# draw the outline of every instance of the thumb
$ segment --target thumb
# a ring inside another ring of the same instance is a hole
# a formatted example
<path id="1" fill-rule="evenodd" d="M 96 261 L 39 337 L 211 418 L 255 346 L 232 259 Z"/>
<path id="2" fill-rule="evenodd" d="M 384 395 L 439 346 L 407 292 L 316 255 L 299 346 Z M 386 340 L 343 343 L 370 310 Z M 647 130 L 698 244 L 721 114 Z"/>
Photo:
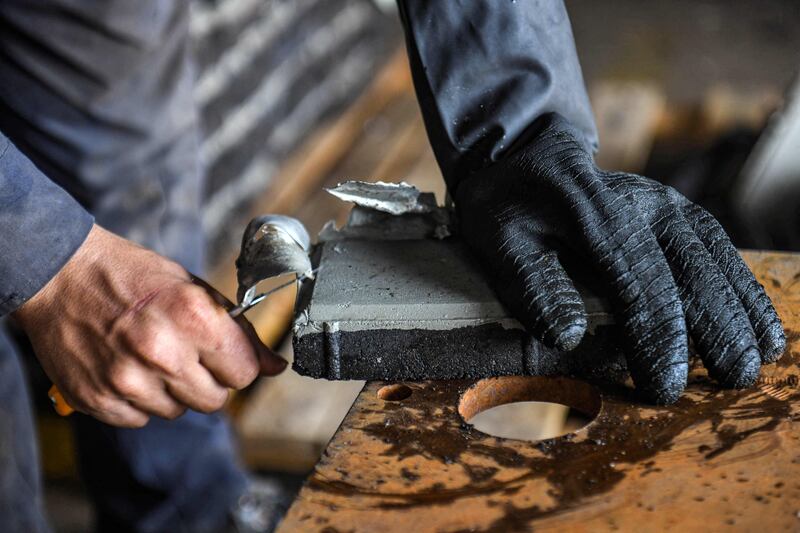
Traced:
<path id="1" fill-rule="evenodd" d="M 288 365 L 288 362 L 268 347 L 259 341 L 257 345 L 256 344 L 260 370 L 260 374 L 266 376 L 273 376 L 279 374 L 285 370 Z"/>
<path id="2" fill-rule="evenodd" d="M 247 336 L 255 349 L 257 354 L 261 375 L 271 376 L 279 374 L 284 371 L 288 364 L 288 362 L 273 351 L 262 342 L 252 324 L 245 317 L 243 313 L 234 318 L 235 322 L 240 326 Z M 232 308 L 235 305 L 231 302 L 209 284 L 200 278 L 191 275 L 191 282 L 202 287 L 212 296 L 217 303 L 227 310 Z"/>
<path id="3" fill-rule="evenodd" d="M 258 358 L 261 375 L 270 376 L 277 375 L 284 371 L 288 364 L 288 362 L 262 342 L 255 329 L 243 314 L 233 318 L 246 334 L 252 345 L 255 349 Z"/>

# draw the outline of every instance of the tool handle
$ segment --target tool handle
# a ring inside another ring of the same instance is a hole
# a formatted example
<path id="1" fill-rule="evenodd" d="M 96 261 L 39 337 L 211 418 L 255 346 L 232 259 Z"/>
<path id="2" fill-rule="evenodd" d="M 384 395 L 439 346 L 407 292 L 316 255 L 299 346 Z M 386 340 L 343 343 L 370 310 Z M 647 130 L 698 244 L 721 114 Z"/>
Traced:
<path id="1" fill-rule="evenodd" d="M 70 415 L 75 411 L 66 401 L 56 385 L 52 385 L 48 391 L 48 395 L 53 405 L 55 411 L 61 416 L 65 417 Z"/>

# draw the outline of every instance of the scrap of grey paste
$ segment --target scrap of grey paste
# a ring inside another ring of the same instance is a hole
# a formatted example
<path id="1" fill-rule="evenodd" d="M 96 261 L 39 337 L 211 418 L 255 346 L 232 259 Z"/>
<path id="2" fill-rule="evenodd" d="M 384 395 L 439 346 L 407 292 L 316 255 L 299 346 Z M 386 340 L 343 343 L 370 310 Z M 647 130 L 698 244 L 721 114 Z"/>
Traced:
<path id="1" fill-rule="evenodd" d="M 307 231 L 301 222 L 291 217 L 280 215 L 264 215 L 254 219 L 248 224 L 243 237 L 240 254 L 236 261 L 238 284 L 237 299 L 239 304 L 247 305 L 254 298 L 256 285 L 262 280 L 285 274 L 309 275 L 312 268 L 309 256 L 310 238 Z"/>
<path id="2" fill-rule="evenodd" d="M 417 188 L 405 182 L 395 183 L 355 181 L 346 181 L 326 190 L 331 194 L 342 200 L 352 202 L 360 206 L 395 215 L 400 215 L 410 213 L 429 213 L 436 209 L 436 204 L 430 202 L 427 195 L 423 195 Z"/>

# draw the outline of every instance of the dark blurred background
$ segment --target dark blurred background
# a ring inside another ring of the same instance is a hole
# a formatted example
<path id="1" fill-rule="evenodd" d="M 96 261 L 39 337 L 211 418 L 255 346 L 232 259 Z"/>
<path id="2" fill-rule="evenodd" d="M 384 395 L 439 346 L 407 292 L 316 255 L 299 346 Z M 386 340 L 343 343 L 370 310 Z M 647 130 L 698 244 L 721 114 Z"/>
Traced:
<path id="1" fill-rule="evenodd" d="M 583 69 L 603 135 L 599 160 L 603 165 L 623 164 L 628 170 L 641 171 L 674 185 L 695 200 L 712 202 L 714 208 L 725 209 L 719 196 L 734 180 L 739 168 L 764 126 L 766 120 L 781 104 L 797 71 L 800 54 L 800 5 L 789 0 L 671 1 L 644 4 L 631 0 L 606 2 L 601 5 L 587 0 L 569 0 L 567 4 Z M 274 182 L 283 164 L 321 126 L 346 110 L 403 43 L 393 3 L 362 0 L 299 0 L 291 1 L 237 0 L 197 1 L 193 27 L 198 65 L 197 101 L 202 110 L 206 135 L 203 150 L 209 176 L 205 222 L 215 259 L 237 244 L 240 225 L 255 202 Z M 797 244 L 748 242 L 745 234 L 741 245 L 796 248 Z"/>
<path id="2" fill-rule="evenodd" d="M 202 149 L 209 176 L 204 219 L 211 251 L 210 281 L 230 297 L 236 292 L 233 261 L 244 224 L 257 213 L 278 212 L 300 217 L 313 236 L 330 218 L 342 223 L 349 207 L 320 190 L 345 179 L 408 181 L 443 198 L 444 189 L 418 112 L 403 49 L 401 29 L 391 0 L 196 0 L 192 24 L 198 66 L 196 100 L 202 111 L 205 136 Z M 567 0 L 577 46 L 599 127 L 601 147 L 596 159 L 602 167 L 633 171 L 666 182 L 715 213 L 739 247 L 800 250 L 797 179 L 800 160 L 800 101 L 791 99 L 800 61 L 800 3 L 795 0 L 673 0 L 660 2 Z M 361 383 L 313 381 L 288 372 L 277 378 L 259 380 L 230 406 L 246 462 L 291 498 L 360 389 Z M 47 381 L 38 376 L 37 397 L 48 502 L 54 527 L 59 531 L 86 531 L 91 525 L 91 512 L 76 474 L 69 421 L 54 416 L 46 402 Z M 285 292 L 249 315 L 262 337 L 291 358 L 286 341 L 294 295 Z"/>

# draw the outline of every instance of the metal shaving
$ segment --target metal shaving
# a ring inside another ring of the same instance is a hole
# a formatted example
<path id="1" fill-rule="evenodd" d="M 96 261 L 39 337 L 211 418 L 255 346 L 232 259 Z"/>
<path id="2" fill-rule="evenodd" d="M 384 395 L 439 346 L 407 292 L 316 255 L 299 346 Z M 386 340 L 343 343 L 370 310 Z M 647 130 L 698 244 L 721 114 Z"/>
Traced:
<path id="1" fill-rule="evenodd" d="M 361 206 L 396 215 L 400 215 L 408 213 L 429 213 L 436 209 L 436 204 L 428 201 L 425 195 L 421 196 L 421 192 L 415 187 L 405 182 L 395 183 L 354 181 L 348 181 L 326 190 L 331 194 L 345 201 L 349 201 Z"/>

